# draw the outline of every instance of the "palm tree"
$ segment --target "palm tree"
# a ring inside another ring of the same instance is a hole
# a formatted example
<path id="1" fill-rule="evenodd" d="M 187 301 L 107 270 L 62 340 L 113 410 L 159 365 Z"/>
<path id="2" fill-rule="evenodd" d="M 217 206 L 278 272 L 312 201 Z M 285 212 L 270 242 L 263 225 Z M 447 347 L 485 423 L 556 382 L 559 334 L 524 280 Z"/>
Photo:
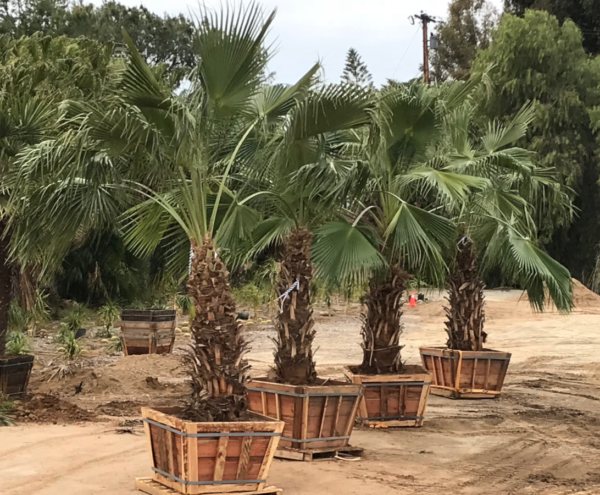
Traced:
<path id="1" fill-rule="evenodd" d="M 112 82 L 115 68 L 111 60 L 111 46 L 108 50 L 104 45 L 88 40 L 73 40 L 63 37 L 53 39 L 40 34 L 15 40 L 7 36 L 0 36 L 0 262 L 0 356 L 5 353 L 6 329 L 10 302 L 13 292 L 13 282 L 18 265 L 20 277 L 30 272 L 33 266 L 26 266 L 27 260 L 13 258 L 16 223 L 21 220 L 22 211 L 9 201 L 13 183 L 13 177 L 18 167 L 18 156 L 57 131 L 57 111 L 60 101 L 66 98 L 86 99 L 98 94 Z M 36 290 L 33 284 L 32 293 Z"/>
<path id="2" fill-rule="evenodd" d="M 468 82 L 444 85 L 438 88 L 430 88 L 418 83 L 403 85 L 392 83 L 381 91 L 371 127 L 366 155 L 369 174 L 363 200 L 353 203 L 343 218 L 325 225 L 317 231 L 317 238 L 313 251 L 318 273 L 324 277 L 342 283 L 360 284 L 369 279 L 369 287 L 365 299 L 366 309 L 362 316 L 363 359 L 361 370 L 367 373 L 396 373 L 402 370 L 400 336 L 402 331 L 401 318 L 402 296 L 412 272 L 435 284 L 443 284 L 447 270 L 444 257 L 456 236 L 456 224 L 440 214 L 443 202 L 463 200 L 470 189 L 483 187 L 486 180 L 433 167 L 439 159 L 438 151 L 445 134 L 449 117 L 467 104 L 473 91 L 480 83 L 480 79 L 474 78 Z"/>
<path id="3" fill-rule="evenodd" d="M 467 109 L 454 120 L 455 133 L 448 134 L 448 145 L 443 166 L 449 170 L 486 179 L 486 186 L 470 194 L 465 202 L 458 206 L 453 215 L 460 231 L 449 281 L 446 329 L 448 336 L 448 347 L 455 350 L 482 351 L 487 335 L 483 330 L 485 321 L 484 302 L 484 283 L 477 259 L 482 258 L 484 271 L 498 269 L 508 284 L 516 284 L 527 290 L 529 301 L 534 309 L 541 311 L 546 307 L 548 294 L 559 311 L 570 311 L 573 307 L 571 278 L 568 270 L 536 246 L 537 223 L 533 213 L 543 211 L 550 203 L 562 218 L 554 218 L 555 222 L 570 223 L 574 211 L 568 195 L 555 178 L 552 170 L 540 169 L 532 161 L 532 153 L 514 146 L 525 134 L 533 116 L 530 105 L 526 105 L 506 126 L 494 121 L 488 125 L 486 131 L 475 145 L 469 137 L 468 132 L 475 108 Z"/>
<path id="4" fill-rule="evenodd" d="M 281 247 L 281 268 L 276 291 L 279 303 L 274 371 L 279 382 L 296 385 L 311 385 L 317 378 L 312 346 L 315 335 L 311 293 L 313 270 L 311 261 L 312 231 L 338 211 L 348 196 L 348 185 L 352 179 L 359 178 L 361 167 L 354 161 L 361 128 L 369 122 L 372 105 L 372 91 L 353 84 L 322 85 L 316 80 L 309 89 L 271 126 L 263 155 L 267 164 L 266 170 L 259 174 L 246 174 L 252 182 L 249 187 L 258 203 L 254 206 L 266 216 L 253 233 L 254 244 L 248 252 L 252 255 L 276 244 Z"/>

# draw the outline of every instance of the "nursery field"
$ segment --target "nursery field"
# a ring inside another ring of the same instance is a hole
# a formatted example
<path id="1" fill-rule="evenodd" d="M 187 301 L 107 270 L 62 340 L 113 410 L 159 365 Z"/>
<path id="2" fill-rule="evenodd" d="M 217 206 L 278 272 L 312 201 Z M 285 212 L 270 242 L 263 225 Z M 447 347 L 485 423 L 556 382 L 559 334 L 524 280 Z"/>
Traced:
<path id="1" fill-rule="evenodd" d="M 498 400 L 458 401 L 430 396 L 423 429 L 354 429 L 351 444 L 366 449 L 361 460 L 320 461 L 309 463 L 275 460 L 268 481 L 290 495 L 438 494 L 443 493 L 486 494 L 600 494 L 600 297 L 578 286 L 575 293 L 576 310 L 567 316 L 556 313 L 533 314 L 519 291 L 486 291 L 488 347 L 513 353 L 502 396 Z M 50 339 L 36 339 L 36 364 L 30 387 L 33 397 L 18 404 L 19 425 L 0 429 L 0 494 L 5 495 L 45 495 L 106 494 L 117 495 L 134 493 L 133 478 L 150 475 L 146 440 L 142 430 L 139 412 L 140 405 L 172 404 L 187 393 L 181 358 L 188 337 L 178 333 L 175 354 L 166 356 L 110 356 L 100 339 L 84 338 L 87 351 L 82 367 L 64 380 L 49 380 L 54 356 Z M 342 366 L 361 361 L 359 305 L 334 304 L 330 315 L 320 306 L 317 311 L 316 359 L 321 377 L 342 377 Z M 404 307 L 404 359 L 409 363 L 419 362 L 418 346 L 444 344 L 442 295 L 427 294 L 429 300 L 415 308 Z M 254 376 L 265 376 L 272 361 L 270 322 L 266 316 L 248 325 L 248 334 L 255 344 L 250 355 Z"/>

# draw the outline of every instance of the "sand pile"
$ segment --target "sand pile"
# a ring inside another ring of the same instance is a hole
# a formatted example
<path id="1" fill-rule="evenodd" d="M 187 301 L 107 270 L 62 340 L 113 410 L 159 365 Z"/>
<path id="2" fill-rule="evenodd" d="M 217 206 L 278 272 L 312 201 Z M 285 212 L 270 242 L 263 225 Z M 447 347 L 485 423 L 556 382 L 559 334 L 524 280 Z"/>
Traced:
<path id="1" fill-rule="evenodd" d="M 600 296 L 587 288 L 582 283 L 575 279 L 572 279 L 573 285 L 573 298 L 576 309 L 600 309 Z"/>

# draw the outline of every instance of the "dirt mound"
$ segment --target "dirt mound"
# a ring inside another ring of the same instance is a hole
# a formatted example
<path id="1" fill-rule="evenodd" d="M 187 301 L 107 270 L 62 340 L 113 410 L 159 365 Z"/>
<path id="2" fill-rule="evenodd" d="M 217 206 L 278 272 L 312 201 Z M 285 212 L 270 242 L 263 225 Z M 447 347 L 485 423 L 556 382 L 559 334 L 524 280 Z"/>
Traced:
<path id="1" fill-rule="evenodd" d="M 93 421 L 96 416 L 92 413 L 80 408 L 74 404 L 61 400 L 54 396 L 46 394 L 37 394 L 20 401 L 15 401 L 15 419 L 19 422 L 27 422 L 46 423 L 61 424 L 77 422 Z"/>
<path id="2" fill-rule="evenodd" d="M 153 395 L 160 395 L 163 388 L 163 382 L 177 382 L 179 378 L 183 379 L 186 375 L 181 356 L 175 355 L 142 355 L 122 357 L 104 366 L 94 366 L 93 362 L 82 361 L 82 367 L 74 370 L 73 374 L 62 380 L 53 379 L 48 381 L 47 374 L 40 374 L 31 381 L 36 393 L 44 393 L 62 397 L 72 396 L 76 393 L 76 389 L 80 388 L 78 393 L 82 397 L 86 396 L 103 397 L 115 395 L 135 396 L 141 393 Z M 175 391 L 177 384 L 170 384 L 171 391 Z M 153 379 L 150 383 L 147 378 Z"/>
<path id="3" fill-rule="evenodd" d="M 587 288 L 582 283 L 575 279 L 572 279 L 573 285 L 573 298 L 576 308 L 581 309 L 600 309 L 600 296 Z"/>
<path id="4" fill-rule="evenodd" d="M 99 413 L 104 414 L 110 416 L 118 417 L 125 416 L 139 416 L 140 414 L 141 407 L 140 403 L 133 401 L 127 400 L 122 401 L 112 401 L 98 407 L 97 410 Z"/>

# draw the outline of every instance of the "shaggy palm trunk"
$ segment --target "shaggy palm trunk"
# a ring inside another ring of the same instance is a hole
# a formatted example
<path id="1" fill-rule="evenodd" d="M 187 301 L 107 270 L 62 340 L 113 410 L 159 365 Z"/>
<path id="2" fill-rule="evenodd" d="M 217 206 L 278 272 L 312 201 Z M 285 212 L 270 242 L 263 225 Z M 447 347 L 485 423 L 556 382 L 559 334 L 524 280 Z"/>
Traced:
<path id="1" fill-rule="evenodd" d="M 402 332 L 402 327 L 400 319 L 402 314 L 402 298 L 409 275 L 397 266 L 392 268 L 385 279 L 372 279 L 365 299 L 366 311 L 362 315 L 363 324 L 361 332 L 363 343 L 364 358 L 360 370 L 366 374 L 391 374 L 400 372 L 402 368 L 401 355 L 402 346 L 399 345 L 399 339 Z"/>
<path id="2" fill-rule="evenodd" d="M 450 306 L 445 308 L 447 316 L 446 329 L 449 336 L 447 346 L 452 349 L 467 351 L 482 351 L 486 336 L 483 328 L 485 319 L 484 310 L 484 291 L 485 285 L 479 276 L 477 264 L 477 255 L 471 241 L 465 237 L 459 241 L 457 254 L 453 272 L 451 276 L 447 299 Z"/>
<path id="3" fill-rule="evenodd" d="M 312 240 L 312 235 L 305 227 L 293 231 L 286 241 L 277 290 L 279 298 L 298 281 L 299 286 L 293 290 L 284 298 L 279 299 L 280 309 L 276 327 L 277 331 L 275 361 L 275 370 L 277 377 L 280 382 L 296 385 L 314 384 L 317 378 L 312 348 L 315 333 L 310 294 L 313 270 L 310 255 Z"/>
<path id="4" fill-rule="evenodd" d="M 240 418 L 248 408 L 244 396 L 244 384 L 248 377 L 249 365 L 244 357 L 249 347 L 243 338 L 241 326 L 238 324 L 235 303 L 232 298 L 229 281 L 229 275 L 222 260 L 216 256 L 212 238 L 207 233 L 200 246 L 193 240 L 192 245 L 194 255 L 188 286 L 188 293 L 194 299 L 196 314 L 191 324 L 192 340 L 191 348 L 187 356 L 192 382 L 192 399 L 186 410 L 189 419 L 197 421 L 232 421 Z"/>
<path id="5" fill-rule="evenodd" d="M 8 326 L 8 317 L 12 292 L 12 278 L 11 269 L 9 263 L 9 237 L 4 235 L 6 226 L 5 222 L 0 221 L 0 356 L 4 355 L 6 351 L 6 342 Z"/>

